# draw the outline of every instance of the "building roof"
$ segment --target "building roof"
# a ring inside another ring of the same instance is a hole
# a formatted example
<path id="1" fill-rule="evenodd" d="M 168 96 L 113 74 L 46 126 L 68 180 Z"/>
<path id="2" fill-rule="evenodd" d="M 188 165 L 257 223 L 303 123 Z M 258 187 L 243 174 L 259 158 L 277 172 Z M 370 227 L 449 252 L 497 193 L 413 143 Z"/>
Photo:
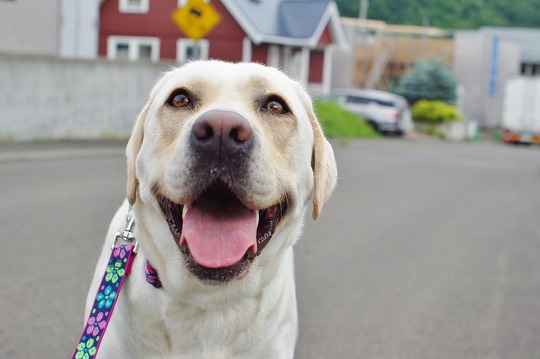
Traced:
<path id="1" fill-rule="evenodd" d="M 434 27 L 425 26 L 403 25 L 398 25 L 388 24 L 385 22 L 380 20 L 364 19 L 343 17 L 342 20 L 343 25 L 353 27 L 360 31 L 365 31 L 377 33 L 381 33 L 385 35 L 393 35 L 414 37 L 416 36 L 440 38 L 447 38 L 453 36 L 450 31 Z"/>
<path id="2" fill-rule="evenodd" d="M 540 29 L 526 28 L 515 28 L 493 27 L 483 27 L 479 31 L 490 35 L 497 36 L 501 39 L 515 43 L 521 47 L 521 61 L 527 63 L 540 63 L 540 45 Z"/>
<path id="3" fill-rule="evenodd" d="M 317 45 L 322 34 L 326 27 L 330 26 L 333 41 L 341 47 L 347 47 L 345 36 L 341 27 L 339 15 L 336 4 L 329 0 L 220 0 L 238 22 L 253 42 L 257 44 L 268 43 L 280 44 L 292 46 L 307 46 L 313 48 Z"/>

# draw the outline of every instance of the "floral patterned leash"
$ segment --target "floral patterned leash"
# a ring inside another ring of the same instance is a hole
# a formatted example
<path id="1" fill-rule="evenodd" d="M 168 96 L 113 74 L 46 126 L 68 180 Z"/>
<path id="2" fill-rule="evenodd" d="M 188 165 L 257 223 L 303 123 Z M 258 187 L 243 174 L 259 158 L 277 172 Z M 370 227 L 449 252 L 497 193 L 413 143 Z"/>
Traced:
<path id="1" fill-rule="evenodd" d="M 100 345 L 110 320 L 125 278 L 129 274 L 133 260 L 138 250 L 138 244 L 133 234 L 134 219 L 130 209 L 126 217 L 126 226 L 123 232 L 117 232 L 113 239 L 111 254 L 107 267 L 100 284 L 88 319 L 83 330 L 78 343 L 72 355 L 71 359 L 93 359 L 97 354 Z M 115 244 L 119 239 L 130 244 Z"/>

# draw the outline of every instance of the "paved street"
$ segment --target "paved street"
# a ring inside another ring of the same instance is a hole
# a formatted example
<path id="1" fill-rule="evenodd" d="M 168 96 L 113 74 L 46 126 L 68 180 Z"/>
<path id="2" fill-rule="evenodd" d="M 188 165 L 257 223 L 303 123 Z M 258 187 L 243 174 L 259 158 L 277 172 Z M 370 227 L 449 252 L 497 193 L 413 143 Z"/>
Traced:
<path id="1" fill-rule="evenodd" d="M 540 358 L 540 147 L 514 147 L 490 143 L 455 144 L 431 140 L 398 140 L 334 142 L 340 174 L 337 191 L 315 224 L 308 217 L 304 236 L 296 247 L 300 334 L 297 350 L 297 359 L 358 358 L 521 358 Z M 109 220 L 124 196 L 125 168 L 122 143 L 67 143 L 45 144 L 0 144 L 0 287 L 0 358 L 68 358 L 82 328 L 85 296 Z"/>

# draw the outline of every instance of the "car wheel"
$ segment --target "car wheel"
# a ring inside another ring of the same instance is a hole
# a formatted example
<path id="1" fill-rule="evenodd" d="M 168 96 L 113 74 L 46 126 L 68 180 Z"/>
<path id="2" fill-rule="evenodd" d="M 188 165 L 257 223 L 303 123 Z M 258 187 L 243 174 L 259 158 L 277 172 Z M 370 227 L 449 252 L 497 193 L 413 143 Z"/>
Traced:
<path id="1" fill-rule="evenodd" d="M 368 119 L 369 120 L 366 120 L 368 124 L 372 127 L 373 130 L 377 132 L 381 132 L 377 123 L 373 121 Z"/>

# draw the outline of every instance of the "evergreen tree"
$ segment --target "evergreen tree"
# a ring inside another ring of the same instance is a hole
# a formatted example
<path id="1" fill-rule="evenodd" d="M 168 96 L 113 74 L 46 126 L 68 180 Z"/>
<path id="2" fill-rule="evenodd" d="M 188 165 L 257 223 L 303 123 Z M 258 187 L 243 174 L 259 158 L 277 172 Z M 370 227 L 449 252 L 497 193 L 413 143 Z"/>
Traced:
<path id="1" fill-rule="evenodd" d="M 431 100 L 429 101 L 439 100 L 450 104 L 454 104 L 456 100 L 456 88 L 458 83 L 456 77 L 451 73 L 443 62 L 437 61 L 432 61 L 428 62 L 418 62 L 415 67 L 404 75 L 401 81 L 398 92 L 406 98 L 412 105 L 420 100 Z"/>

